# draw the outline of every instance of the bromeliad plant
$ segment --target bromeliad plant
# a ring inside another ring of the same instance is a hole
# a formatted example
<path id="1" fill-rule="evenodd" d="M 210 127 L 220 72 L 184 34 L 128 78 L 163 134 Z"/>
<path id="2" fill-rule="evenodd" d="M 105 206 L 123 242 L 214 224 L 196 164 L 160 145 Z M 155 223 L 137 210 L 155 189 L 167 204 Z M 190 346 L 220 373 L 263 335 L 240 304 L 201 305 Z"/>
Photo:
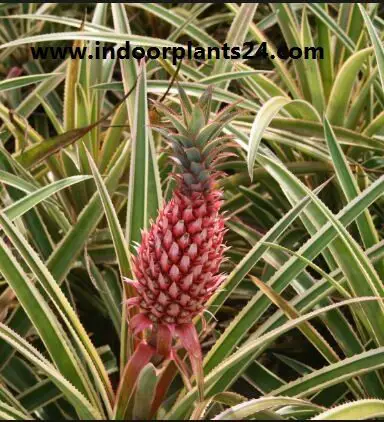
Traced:
<path id="1" fill-rule="evenodd" d="M 384 411 L 384 348 L 383 137 L 383 21 L 381 5 L 334 4 L 193 4 L 103 3 L 80 5 L 3 3 L 0 8 L 0 167 L 0 419 L 109 419 L 330 419 L 383 417 Z M 244 41 L 267 42 L 270 55 L 281 45 L 294 46 L 323 45 L 324 61 L 265 59 L 249 62 L 220 60 L 184 61 L 175 67 L 169 58 L 141 63 L 113 58 L 90 60 L 32 60 L 25 46 L 60 43 L 95 50 L 97 41 L 118 46 L 128 41 L 145 46 L 181 46 L 188 40 L 201 46 L 241 45 Z M 236 142 L 235 156 L 224 150 Z"/>

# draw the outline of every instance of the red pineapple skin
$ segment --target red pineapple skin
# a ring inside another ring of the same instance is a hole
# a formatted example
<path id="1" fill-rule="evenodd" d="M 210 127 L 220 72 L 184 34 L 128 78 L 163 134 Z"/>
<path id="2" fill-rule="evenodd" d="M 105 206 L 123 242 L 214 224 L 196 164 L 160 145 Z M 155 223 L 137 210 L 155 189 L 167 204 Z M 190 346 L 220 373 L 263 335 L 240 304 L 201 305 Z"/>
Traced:
<path id="1" fill-rule="evenodd" d="M 134 271 L 137 281 L 135 285 L 140 300 L 136 302 L 142 311 L 152 323 L 167 324 L 179 324 L 190 323 L 194 317 L 204 309 L 204 305 L 224 279 L 224 275 L 218 274 L 225 249 L 223 239 L 225 231 L 224 224 L 224 219 L 219 213 L 222 202 L 221 197 L 221 191 L 215 190 L 204 192 L 193 192 L 188 195 L 177 189 L 174 193 L 172 198 L 160 212 L 155 223 L 151 227 L 149 231 L 143 233 L 142 242 L 138 250 L 138 255 L 134 259 Z"/>

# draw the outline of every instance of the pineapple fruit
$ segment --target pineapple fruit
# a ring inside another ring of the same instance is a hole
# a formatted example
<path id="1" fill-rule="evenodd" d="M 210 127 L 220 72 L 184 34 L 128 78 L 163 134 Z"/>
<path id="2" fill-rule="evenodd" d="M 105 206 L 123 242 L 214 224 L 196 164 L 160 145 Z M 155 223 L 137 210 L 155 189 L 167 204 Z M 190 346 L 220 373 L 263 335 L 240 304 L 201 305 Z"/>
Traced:
<path id="1" fill-rule="evenodd" d="M 142 232 L 142 240 L 133 259 L 133 264 L 135 280 L 128 281 L 135 287 L 138 296 L 128 299 L 128 306 L 137 306 L 140 310 L 131 320 L 130 327 L 133 332 L 137 333 L 146 329 L 151 329 L 158 353 L 168 358 L 179 359 L 172 345 L 173 339 L 177 336 L 188 354 L 202 396 L 202 362 L 201 349 L 196 330 L 192 321 L 195 316 L 202 314 L 207 301 L 225 279 L 225 275 L 219 272 L 226 247 L 223 241 L 225 230 L 225 221 L 220 209 L 222 202 L 222 192 L 215 188 L 215 181 L 221 174 L 214 169 L 215 164 L 229 154 L 223 151 L 223 142 L 227 137 L 218 137 L 224 125 L 232 118 L 234 105 L 228 107 L 217 115 L 213 121 L 209 121 L 212 95 L 212 89 L 208 89 L 195 104 L 191 103 L 183 90 L 179 87 L 182 116 L 178 116 L 175 112 L 161 104 L 157 104 L 172 124 L 174 131 L 162 128 L 157 130 L 165 137 L 172 149 L 171 157 L 179 171 L 174 175 L 177 183 L 171 199 L 160 211 L 156 220 L 147 231 Z M 179 367 L 183 368 L 182 361 Z"/>

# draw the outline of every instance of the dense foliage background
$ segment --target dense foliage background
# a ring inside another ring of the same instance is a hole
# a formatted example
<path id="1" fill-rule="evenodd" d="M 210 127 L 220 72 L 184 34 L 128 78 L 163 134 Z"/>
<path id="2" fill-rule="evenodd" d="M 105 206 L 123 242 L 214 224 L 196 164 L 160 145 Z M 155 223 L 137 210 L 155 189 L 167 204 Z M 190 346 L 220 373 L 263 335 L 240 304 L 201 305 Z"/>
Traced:
<path id="1" fill-rule="evenodd" d="M 0 9 L 0 237 L 0 419 L 62 419 L 151 418 L 150 408 L 159 407 L 157 418 L 308 418 L 370 418 L 384 415 L 384 302 L 384 205 L 384 93 L 383 4 L 235 4 L 47 3 L 1 4 Z M 171 361 L 147 367 L 138 379 L 125 371 L 128 332 L 123 298 L 127 295 L 120 276 L 131 276 L 130 257 L 142 232 L 174 189 L 163 137 L 152 128 L 164 119 L 151 100 L 156 99 L 180 112 L 176 87 L 170 80 L 177 80 L 192 101 L 212 84 L 214 103 L 212 118 L 226 105 L 238 101 L 238 116 L 223 130 L 238 146 L 219 168 L 228 174 L 218 182 L 224 191 L 227 228 L 228 259 L 223 269 L 230 275 L 218 293 L 211 299 L 205 316 L 209 328 L 203 332 L 206 401 L 198 403 L 195 385 L 187 392 Z M 241 45 L 244 41 L 267 42 L 270 53 L 280 47 L 321 45 L 325 52 L 324 60 L 286 60 L 261 58 L 246 62 L 225 60 L 183 61 L 179 73 L 170 60 L 157 59 L 141 66 L 134 60 L 34 60 L 29 46 L 86 46 L 94 50 L 96 41 L 112 46 L 129 41 L 145 46 L 182 45 L 190 40 L 200 46 Z"/>

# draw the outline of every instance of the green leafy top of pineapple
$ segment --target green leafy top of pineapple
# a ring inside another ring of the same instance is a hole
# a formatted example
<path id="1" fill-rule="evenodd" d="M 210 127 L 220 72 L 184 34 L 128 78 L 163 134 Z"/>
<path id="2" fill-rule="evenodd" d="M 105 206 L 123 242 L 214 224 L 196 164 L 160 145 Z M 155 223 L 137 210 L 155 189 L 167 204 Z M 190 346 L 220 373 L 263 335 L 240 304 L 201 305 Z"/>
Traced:
<path id="1" fill-rule="evenodd" d="M 192 103 L 181 86 L 178 86 L 181 110 L 181 116 L 172 109 L 160 103 L 156 103 L 170 124 L 155 129 L 163 135 L 172 149 L 170 157 L 180 169 L 181 181 L 186 190 L 197 191 L 211 190 L 213 180 L 218 176 L 215 165 L 232 154 L 224 151 L 229 147 L 233 147 L 233 143 L 229 142 L 230 136 L 219 136 L 224 126 L 238 114 L 235 110 L 237 103 L 229 105 L 217 114 L 214 119 L 210 120 L 212 99 L 212 86 L 208 87 L 196 102 Z"/>

